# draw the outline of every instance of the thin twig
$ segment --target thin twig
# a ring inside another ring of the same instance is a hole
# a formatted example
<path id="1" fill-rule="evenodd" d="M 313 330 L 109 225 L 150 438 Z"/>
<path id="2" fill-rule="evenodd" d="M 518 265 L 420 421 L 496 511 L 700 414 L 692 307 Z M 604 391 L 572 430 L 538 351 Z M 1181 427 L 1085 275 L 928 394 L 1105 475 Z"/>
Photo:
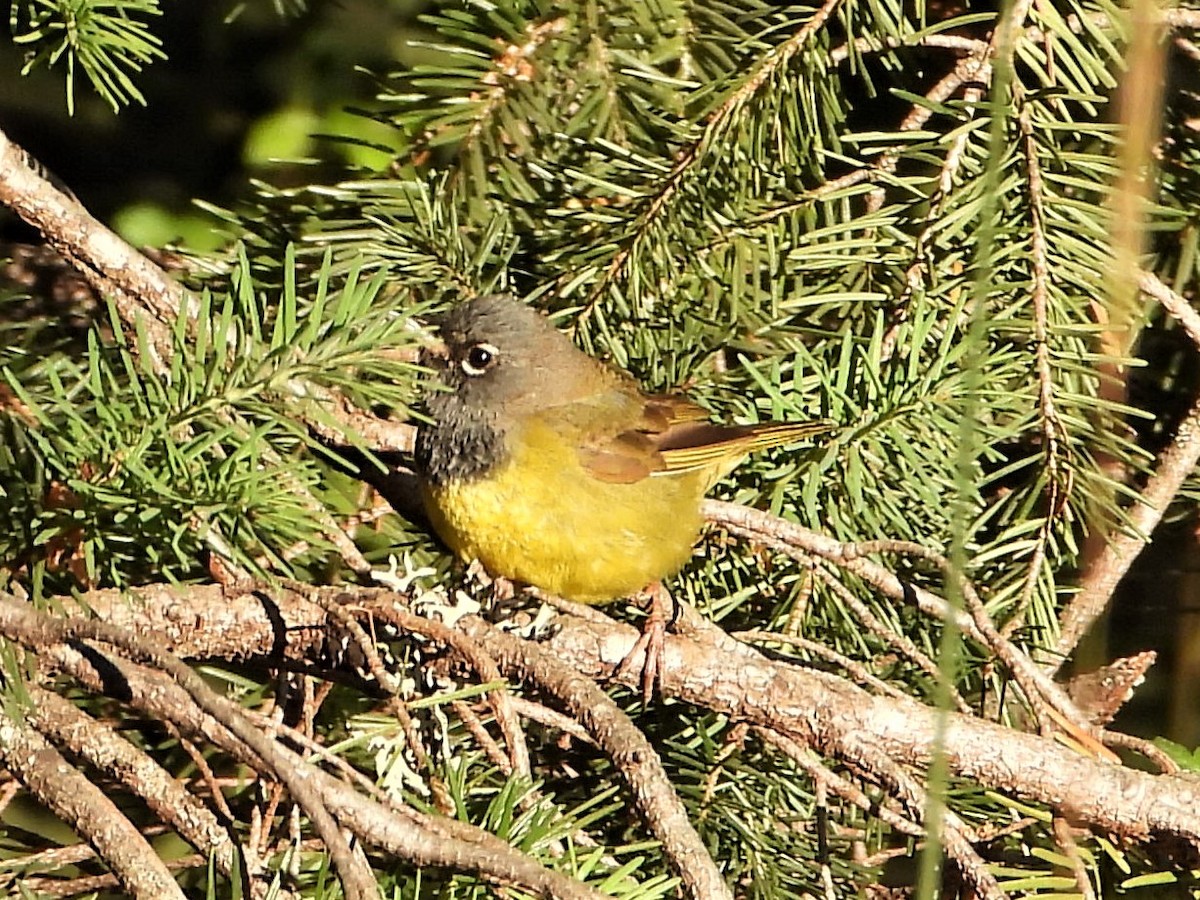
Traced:
<path id="1" fill-rule="evenodd" d="M 1165 774 L 1178 774 L 1181 770 L 1179 764 L 1152 742 L 1135 736 L 1117 732 L 1103 730 L 1100 735 L 1100 739 L 1109 747 L 1128 750 L 1138 753 L 1155 765 L 1159 772 Z"/>
<path id="2" fill-rule="evenodd" d="M 963 575 L 957 579 L 967 612 L 954 609 L 943 599 L 920 588 L 907 585 L 885 568 L 864 558 L 866 553 L 893 552 L 913 554 L 937 564 L 950 578 L 954 571 L 944 557 L 918 544 L 901 541 L 881 541 L 850 544 L 840 542 L 764 512 L 721 501 L 706 500 L 701 511 L 709 520 L 790 554 L 800 553 L 824 558 L 853 573 L 889 597 L 907 602 L 913 598 L 922 611 L 960 629 L 963 634 L 994 652 L 1010 670 L 1037 712 L 1049 706 L 1074 728 L 1085 734 L 1091 731 L 1091 726 L 1063 690 L 1022 651 L 997 632 L 973 586 Z"/>
<path id="3" fill-rule="evenodd" d="M 231 823 L 238 821 L 228 805 L 215 774 L 205 758 L 194 743 L 179 733 L 171 723 L 165 723 L 167 732 L 178 741 L 181 747 L 190 758 L 207 786 L 214 805 L 226 822 Z"/>
<path id="4" fill-rule="evenodd" d="M 958 35 L 941 33 L 937 34 L 909 35 L 904 37 L 890 36 L 864 36 L 834 48 L 829 54 L 830 62 L 836 65 L 848 60 L 852 54 L 872 54 L 885 53 L 904 48 L 921 47 L 946 50 L 975 55 L 986 55 L 988 48 L 987 42 L 979 39 Z"/>
<path id="5" fill-rule="evenodd" d="M 516 713 L 521 716 L 536 722 L 546 727 L 558 730 L 587 745 L 596 746 L 595 741 L 591 736 L 577 721 L 542 704 L 521 697 L 513 696 L 509 698 Z"/>
<path id="6" fill-rule="evenodd" d="M 1070 825 L 1066 820 L 1059 816 L 1055 816 L 1052 823 L 1052 829 L 1056 840 L 1070 862 L 1070 867 L 1082 900 L 1097 900 L 1095 892 L 1088 875 L 1087 868 L 1082 859 Z"/>
<path id="7" fill-rule="evenodd" d="M 934 114 L 937 106 L 945 103 L 967 82 L 984 79 L 991 73 L 988 61 L 989 45 L 985 44 L 971 55 L 959 61 L 952 71 L 939 80 L 926 94 L 927 103 L 913 106 L 901 121 L 897 130 L 901 132 L 914 132 L 924 126 Z M 892 147 L 883 153 L 873 166 L 878 172 L 890 174 L 896 170 L 902 151 L 902 147 Z M 867 204 L 867 213 L 873 213 L 882 208 L 885 198 L 884 190 L 880 188 L 872 192 Z M 981 94 L 976 88 L 967 99 L 968 109 L 972 109 Z M 947 177 L 943 172 L 942 179 Z"/>
<path id="8" fill-rule="evenodd" d="M 365 844 L 419 867 L 435 867 L 478 876 L 493 884 L 519 886 L 538 897 L 568 900 L 603 900 L 603 894 L 566 876 L 549 870 L 480 827 L 407 807 L 390 798 L 381 803 L 355 792 L 351 787 L 318 768 L 305 769 L 307 778 L 343 828 Z M 228 730 L 224 721 L 203 711 L 178 684 L 165 674 L 116 656 L 107 657 L 98 669 L 95 665 L 96 656 L 81 653 L 76 644 L 41 644 L 40 661 L 66 671 L 91 690 L 101 692 L 114 676 L 120 679 L 128 703 L 149 717 L 173 722 L 185 733 L 201 737 L 254 768 L 264 765 L 263 761 Z M 0 592 L 0 632 L 16 639 L 34 639 L 22 623 L 28 621 L 21 608 Z"/>
<path id="9" fill-rule="evenodd" d="M 793 737 L 770 728 L 757 727 L 753 730 L 765 742 L 781 751 L 816 782 L 824 784 L 828 790 L 895 829 L 899 833 L 922 839 L 926 836 L 925 830 L 919 821 L 873 799 L 848 779 L 834 772 L 825 765 L 811 748 L 803 745 Z"/>
<path id="10" fill-rule="evenodd" d="M 121 886 L 120 880 L 116 875 L 110 873 L 65 879 L 46 877 L 30 877 L 22 880 L 20 884 L 22 894 L 13 896 L 33 896 L 39 900 L 62 899 L 80 896 L 86 894 L 106 894 Z M 205 866 L 208 862 L 208 858 L 200 854 L 191 854 L 165 861 L 166 867 L 170 870 L 180 872 Z M 289 895 L 281 893 L 280 897 Z"/>
<path id="11" fill-rule="evenodd" d="M 1073 736 L 1095 751 L 1105 752 L 1092 733 L 1094 729 L 1089 718 L 1079 710 L 1061 685 L 1046 677 L 1030 658 L 997 630 L 971 580 L 953 566 L 948 558 L 915 542 L 884 540 L 846 545 L 847 551 L 856 554 L 893 553 L 909 554 L 928 561 L 939 567 L 947 578 L 954 578 L 964 604 L 985 644 L 1008 668 L 1033 708 L 1043 729 L 1051 730 L 1053 720 L 1074 730 Z"/>
<path id="12" fill-rule="evenodd" d="M 1159 456 L 1153 473 L 1140 493 L 1136 504 L 1128 510 L 1128 526 L 1110 539 L 1098 556 L 1093 559 L 1082 576 L 1080 587 L 1060 615 L 1061 631 L 1049 668 L 1054 672 L 1067 660 L 1091 625 L 1107 608 L 1118 585 L 1144 547 L 1181 487 L 1200 461 L 1200 396 L 1198 396 L 1182 420 L 1171 443 Z M 1187 301 L 1151 273 L 1143 271 L 1138 274 L 1138 285 L 1143 292 L 1161 303 L 1166 311 L 1176 319 L 1200 350 L 1200 316 Z"/>
<path id="13" fill-rule="evenodd" d="M 620 708 L 591 680 L 533 644 L 503 632 L 475 617 L 466 617 L 472 621 L 470 632 L 506 672 L 531 681 L 562 703 L 581 721 L 598 745 L 603 748 L 632 789 L 633 801 L 652 834 L 661 842 L 665 854 L 681 878 L 689 895 L 697 900 L 732 900 L 733 896 L 700 836 L 696 833 L 653 747 Z"/>
<path id="14" fill-rule="evenodd" d="M 3 864 L 4 869 L 13 869 L 29 871 L 51 871 L 74 866 L 98 859 L 95 848 L 84 842 L 60 846 L 56 846 L 19 857 L 6 859 Z M 145 838 L 156 838 L 169 832 L 170 828 L 161 824 L 144 826 L 139 829 Z M 20 783 L 14 780 L 12 783 L 20 790 Z"/>
<path id="15" fill-rule="evenodd" d="M 378 615 L 398 628 L 427 637 L 449 647 L 474 668 L 484 682 L 502 681 L 501 673 L 495 661 L 479 646 L 467 636 L 433 620 L 410 613 L 396 605 L 384 605 L 378 611 Z M 531 766 L 524 734 L 518 718 L 513 710 L 509 691 L 502 689 L 487 692 L 488 701 L 508 746 L 509 768 L 525 778 L 531 777 Z"/>
<path id="16" fill-rule="evenodd" d="M 935 662 L 908 637 L 888 627 L 857 597 L 843 584 L 822 566 L 818 565 L 813 570 L 819 579 L 836 594 L 840 601 L 848 607 L 870 631 L 922 670 L 936 683 L 942 683 L 954 705 L 961 712 L 969 715 L 973 709 L 962 697 L 955 686 L 951 684 Z"/>
<path id="17" fill-rule="evenodd" d="M 481 718 L 465 700 L 454 700 L 450 705 L 483 750 L 488 759 L 499 768 L 501 772 L 507 776 L 512 774 L 513 770 L 512 762 L 497 742 L 487 730 Z"/>
<path id="18" fill-rule="evenodd" d="M 37 646 L 47 643 L 75 640 L 93 640 L 102 641 L 149 662 L 169 675 L 207 713 L 220 721 L 242 742 L 265 762 L 273 775 L 286 785 L 292 796 L 308 816 L 317 832 L 325 842 L 349 900 L 376 900 L 378 889 L 373 875 L 354 853 L 317 792 L 313 789 L 302 761 L 267 737 L 246 719 L 239 706 L 214 692 L 198 674 L 164 648 L 159 641 L 143 636 L 135 636 L 99 620 L 55 619 L 38 613 L 27 607 L 22 611 L 24 639 Z"/>

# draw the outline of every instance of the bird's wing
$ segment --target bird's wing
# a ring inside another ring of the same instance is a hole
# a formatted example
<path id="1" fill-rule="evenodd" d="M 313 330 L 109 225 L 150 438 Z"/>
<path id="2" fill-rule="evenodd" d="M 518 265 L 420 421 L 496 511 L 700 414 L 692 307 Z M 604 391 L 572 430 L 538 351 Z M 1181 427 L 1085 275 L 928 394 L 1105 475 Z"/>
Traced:
<path id="1" fill-rule="evenodd" d="M 643 396 L 634 388 L 623 384 L 583 400 L 576 400 L 548 412 L 551 427 L 572 436 L 577 446 L 578 458 L 586 474 L 599 480 L 611 483 L 633 484 L 665 469 L 666 463 L 658 449 L 656 436 L 669 429 L 672 421 L 671 405 Z"/>
<path id="2" fill-rule="evenodd" d="M 619 398 L 611 397 L 597 405 L 609 413 L 607 417 L 600 413 L 591 416 L 591 427 L 580 427 L 579 459 L 586 472 L 599 480 L 615 483 L 635 483 L 648 477 L 700 470 L 734 460 L 752 451 L 791 442 L 829 430 L 828 423 L 765 424 L 749 426 L 724 426 L 707 421 L 708 412 L 685 397 L 673 395 L 649 395 L 622 393 Z M 572 404 L 575 417 L 587 416 L 586 407 Z"/>
<path id="3" fill-rule="evenodd" d="M 745 426 L 726 426 L 703 422 L 684 422 L 674 426 L 658 438 L 658 450 L 665 463 L 665 473 L 672 473 L 709 468 L 724 462 L 731 463 L 749 453 L 798 441 L 830 430 L 831 426 L 828 422 L 784 423 L 769 422 Z"/>

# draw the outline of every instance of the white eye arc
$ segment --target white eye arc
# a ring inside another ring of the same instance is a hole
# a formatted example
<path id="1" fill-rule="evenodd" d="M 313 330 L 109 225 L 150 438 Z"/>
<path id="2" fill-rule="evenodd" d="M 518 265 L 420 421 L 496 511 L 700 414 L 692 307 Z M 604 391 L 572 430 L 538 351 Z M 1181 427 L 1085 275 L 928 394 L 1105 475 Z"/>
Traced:
<path id="1" fill-rule="evenodd" d="M 482 342 L 470 347 L 460 362 L 461 368 L 468 376 L 475 377 L 483 375 L 499 358 L 499 350 L 493 344 Z"/>

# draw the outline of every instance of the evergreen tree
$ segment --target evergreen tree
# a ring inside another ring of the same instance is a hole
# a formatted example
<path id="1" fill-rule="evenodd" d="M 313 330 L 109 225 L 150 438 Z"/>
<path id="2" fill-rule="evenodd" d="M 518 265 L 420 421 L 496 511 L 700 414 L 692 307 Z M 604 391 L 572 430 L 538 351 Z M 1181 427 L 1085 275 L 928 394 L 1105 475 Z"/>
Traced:
<path id="1" fill-rule="evenodd" d="M 49 687 L 72 699 L 91 727 L 134 731 L 131 749 L 215 793 L 221 778 L 261 772 L 213 805 L 232 818 L 233 847 L 182 834 L 202 854 L 178 880 L 195 894 L 282 888 L 312 897 L 354 895 L 370 880 L 392 896 L 483 896 L 498 882 L 515 895 L 569 896 L 545 869 L 618 897 L 708 896 L 705 854 L 733 895 L 751 897 L 935 895 L 1090 896 L 1185 887 L 1200 841 L 1186 755 L 1100 731 L 1102 710 L 1077 707 L 1052 679 L 1168 507 L 1191 514 L 1200 446 L 1192 384 L 1173 375 L 1197 353 L 1194 73 L 1200 12 L 1063 0 L 993 6 L 828 0 L 822 4 L 444 0 L 425 19 L 438 35 L 428 65 L 378 76 L 377 119 L 405 149 L 385 168 L 299 188 L 267 186 L 222 216 L 231 238 L 224 254 L 181 264 L 179 292 L 133 255 L 104 258 L 70 215 L 45 219 L 45 192 L 13 146 L 0 142 L 0 198 L 85 269 L 107 310 L 83 333 L 46 316 L 8 317 L 0 364 L 0 564 L 6 700 L 0 762 L 45 807 L 65 809 L 19 760 L 48 740 L 89 773 L 133 785 L 71 743 Z M 713 493 L 764 514 L 708 503 L 711 529 L 671 591 L 721 630 L 681 617 L 683 637 L 711 650 L 712 692 L 684 683 L 686 650 L 664 676 L 664 697 L 647 706 L 616 684 L 610 690 L 641 736 L 571 671 L 594 677 L 574 635 L 610 626 L 558 617 L 549 632 L 509 637 L 473 616 L 473 591 L 412 509 L 402 450 L 421 414 L 420 321 L 465 299 L 506 290 L 549 312 L 582 348 L 631 372 L 653 392 L 682 387 L 724 421 L 830 419 L 832 438 L 751 459 Z M 66 64 L 116 106 L 138 99 L 139 68 L 156 56 L 153 3 L 17 4 L 11 21 L 33 64 Z M 143 726 L 155 711 L 132 674 L 129 697 L 86 679 L 66 640 L 105 640 L 117 655 L 159 669 L 235 738 Z M 279 743 L 365 776 L 434 847 L 367 837 L 322 786 L 306 801 L 300 768 L 270 755 Z M 225 597 L 269 596 L 281 624 L 300 629 L 304 599 L 322 609 L 329 640 L 238 648 L 199 592 L 215 582 Z M 6 867 L 22 880 L 46 859 L 47 825 L 33 817 L 12 823 Z M 182 607 L 197 621 L 169 641 L 244 711 L 216 704 L 154 644 Z M 105 589 L 131 590 L 169 614 L 114 635 L 103 623 L 129 620 Z M 1164 799 L 1140 820 L 1117 803 L 1121 777 Z M 1104 743 L 1138 753 L 1169 774 L 1141 776 L 1106 759 Z M 50 622 L 89 609 L 98 619 L 36 633 L 19 600 Z M 81 828 L 126 891 L 139 892 L 98 838 Z M 787 701 L 823 684 L 819 709 L 787 709 Z M 677 801 L 699 837 L 693 845 L 670 817 Z M 1173 348 L 1141 377 L 1152 338 Z M 129 816 L 182 828 L 153 804 Z M 235 726 L 261 728 L 278 711 L 267 747 Z M 89 869 L 53 871 L 80 891 Z M 338 827 L 351 830 L 370 853 L 337 841 Z M 524 853 L 509 857 L 473 825 Z"/>

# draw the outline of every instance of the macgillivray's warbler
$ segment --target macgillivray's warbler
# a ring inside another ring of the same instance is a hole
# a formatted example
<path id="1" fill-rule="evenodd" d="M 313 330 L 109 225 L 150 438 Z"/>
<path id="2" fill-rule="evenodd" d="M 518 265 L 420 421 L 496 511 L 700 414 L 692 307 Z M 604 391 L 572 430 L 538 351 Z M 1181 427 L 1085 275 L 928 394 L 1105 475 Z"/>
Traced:
<path id="1" fill-rule="evenodd" d="M 426 404 L 433 424 L 421 428 L 415 445 L 424 502 L 438 536 L 463 560 L 479 560 L 490 574 L 530 585 L 571 600 L 592 604 L 629 596 L 678 571 L 690 557 L 702 525 L 699 508 L 704 493 L 750 452 L 791 442 L 829 430 L 828 423 L 764 424 L 731 427 L 708 422 L 708 412 L 682 396 L 645 394 L 630 376 L 584 353 L 538 312 L 506 295 L 490 295 L 464 302 L 445 315 L 438 326 L 444 346 L 429 362 L 445 390 L 430 390 Z"/>

